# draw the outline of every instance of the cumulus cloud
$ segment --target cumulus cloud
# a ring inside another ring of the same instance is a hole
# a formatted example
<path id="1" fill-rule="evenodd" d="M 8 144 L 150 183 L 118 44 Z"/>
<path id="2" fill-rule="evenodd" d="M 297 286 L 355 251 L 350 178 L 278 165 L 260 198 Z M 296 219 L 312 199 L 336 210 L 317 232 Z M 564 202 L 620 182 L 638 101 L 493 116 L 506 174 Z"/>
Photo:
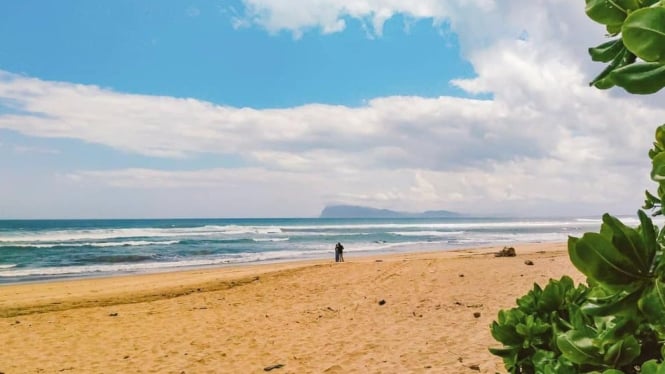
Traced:
<path id="1" fill-rule="evenodd" d="M 297 38 L 307 29 L 318 29 L 324 33 L 331 33 L 343 31 L 346 26 L 345 17 L 352 18 L 360 20 L 370 25 L 374 34 L 380 36 L 386 21 L 397 15 L 402 15 L 411 19 L 431 19 L 434 25 L 438 25 L 448 19 L 453 20 L 466 9 L 479 9 L 483 11 L 490 11 L 496 8 L 496 4 L 491 0 L 440 1 L 434 0 L 401 1 L 391 0 L 323 0 L 311 1 L 255 0 L 244 0 L 245 8 L 245 13 L 242 18 L 247 23 L 253 23 L 261 26 L 272 32 L 287 30 L 292 32 Z"/>
<path id="2" fill-rule="evenodd" d="M 221 106 L 196 100 L 124 94 L 97 87 L 45 81 L 5 73 L 0 83 L 0 96 L 15 104 L 20 111 L 0 117 L 0 127 L 34 136 L 76 138 L 131 152 L 158 157 L 186 157 L 199 153 L 240 154 L 247 162 L 267 163 L 282 169 L 296 168 L 312 170 L 322 166 L 341 168 L 345 163 L 374 168 L 393 167 L 396 161 L 406 168 L 426 165 L 430 168 L 460 166 L 477 161 L 479 154 L 489 159 L 504 159 L 539 151 L 534 146 L 510 147 L 516 141 L 527 143 L 533 138 L 522 137 L 523 130 L 508 126 L 505 121 L 496 124 L 491 131 L 486 131 L 488 117 L 507 116 L 511 110 L 504 105 L 489 101 L 454 98 L 389 97 L 370 100 L 366 106 L 356 108 L 316 104 L 284 109 L 261 110 Z"/>
<path id="3" fill-rule="evenodd" d="M 451 208 L 471 213 L 564 214 L 596 212 L 609 206 L 622 212 L 632 211 L 639 205 L 642 191 L 649 186 L 647 152 L 654 128 L 665 116 L 665 112 L 656 101 L 592 89 L 586 83 L 601 67 L 588 62 L 586 47 L 602 41 L 602 29 L 584 18 L 583 6 L 576 1 L 462 1 L 324 0 L 301 2 L 278 0 L 244 0 L 245 9 L 235 20 L 237 25 L 257 25 L 271 32 L 288 31 L 298 36 L 306 32 L 343 32 L 348 18 L 371 24 L 374 35 L 381 36 L 383 24 L 394 15 L 430 20 L 435 26 L 445 23 L 459 39 L 464 55 L 473 66 L 478 76 L 450 82 L 472 95 L 490 93 L 491 99 L 398 96 L 371 98 L 361 107 L 313 104 L 281 109 L 236 108 L 192 99 L 128 94 L 94 86 L 41 80 L 0 71 L 0 104 L 13 109 L 0 116 L 0 127 L 32 136 L 73 138 L 133 153 L 162 158 L 188 158 L 203 154 L 232 155 L 240 161 L 235 167 L 187 171 L 138 169 L 73 171 L 65 178 L 71 183 L 111 186 L 115 188 L 193 191 L 219 191 L 220 204 L 233 204 L 243 193 L 257 201 L 293 201 L 291 215 L 313 215 L 324 203 L 351 203 L 406 210 Z"/>
<path id="4" fill-rule="evenodd" d="M 412 210 L 448 207 L 471 212 L 529 213 L 534 201 L 546 201 L 553 205 L 575 202 L 597 206 L 618 200 L 634 203 L 644 185 L 647 165 L 644 151 L 649 142 L 653 122 L 665 115 L 663 109 L 642 105 L 633 98 L 618 98 L 584 87 L 578 68 L 557 65 L 543 75 L 556 71 L 560 79 L 547 79 L 543 82 L 526 81 L 518 86 L 495 89 L 495 100 L 452 98 L 388 97 L 371 100 L 364 106 L 355 108 L 315 104 L 292 108 L 261 110 L 220 106 L 195 100 L 125 94 L 97 87 L 46 81 L 4 73 L 0 85 L 0 96 L 19 110 L 0 117 L 0 127 L 33 136 L 74 138 L 148 156 L 171 158 L 194 157 L 200 153 L 237 156 L 242 162 L 234 168 L 190 171 L 131 169 L 104 171 L 75 171 L 68 175 L 69 182 L 105 185 L 124 189 L 216 190 L 235 197 L 227 191 L 253 191 L 253 196 L 266 196 L 293 201 L 307 200 L 307 208 L 338 202 L 373 205 Z M 510 70 L 503 78 L 489 73 L 459 84 L 494 86 L 494 79 L 512 80 Z M 527 60 L 521 70 L 536 62 Z"/>

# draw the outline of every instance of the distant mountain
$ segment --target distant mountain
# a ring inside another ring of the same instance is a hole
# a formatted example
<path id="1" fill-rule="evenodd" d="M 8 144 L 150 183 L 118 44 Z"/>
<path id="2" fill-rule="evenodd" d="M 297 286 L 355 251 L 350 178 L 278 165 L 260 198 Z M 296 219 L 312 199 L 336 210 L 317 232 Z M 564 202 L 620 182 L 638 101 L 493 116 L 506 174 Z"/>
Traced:
<path id="1" fill-rule="evenodd" d="M 418 213 L 417 215 L 418 217 L 427 218 L 440 218 L 457 217 L 461 217 L 465 215 L 457 212 L 456 212 L 444 210 L 432 210 L 430 211 L 426 211 L 422 213 Z"/>
<path id="2" fill-rule="evenodd" d="M 455 212 L 443 210 L 428 211 L 419 213 L 401 212 L 384 209 L 380 209 L 368 207 L 348 205 L 336 205 L 332 206 L 326 206 L 322 211 L 319 218 L 441 218 L 460 217 L 462 214 Z"/>

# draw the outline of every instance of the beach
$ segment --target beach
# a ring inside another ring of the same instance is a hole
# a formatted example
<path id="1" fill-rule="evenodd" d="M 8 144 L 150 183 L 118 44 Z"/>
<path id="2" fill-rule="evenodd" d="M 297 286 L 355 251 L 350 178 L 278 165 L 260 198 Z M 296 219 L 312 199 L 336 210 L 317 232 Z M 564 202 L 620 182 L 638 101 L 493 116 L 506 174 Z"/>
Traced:
<path id="1" fill-rule="evenodd" d="M 4 343 L 0 353 L 0 373 L 101 373 L 134 372 L 176 373 L 263 373 L 268 370 L 273 373 L 486 373 L 505 372 L 501 360 L 488 352 L 488 347 L 498 345 L 491 336 L 489 326 L 501 309 L 514 307 L 516 299 L 533 287 L 533 283 L 545 284 L 549 279 L 569 275 L 578 282 L 585 278 L 568 261 L 565 243 L 515 244 L 517 257 L 494 257 L 499 247 L 355 257 L 346 253 L 346 263 L 334 263 L 332 259 L 199 269 L 185 271 L 0 286 L 0 340 Z"/>

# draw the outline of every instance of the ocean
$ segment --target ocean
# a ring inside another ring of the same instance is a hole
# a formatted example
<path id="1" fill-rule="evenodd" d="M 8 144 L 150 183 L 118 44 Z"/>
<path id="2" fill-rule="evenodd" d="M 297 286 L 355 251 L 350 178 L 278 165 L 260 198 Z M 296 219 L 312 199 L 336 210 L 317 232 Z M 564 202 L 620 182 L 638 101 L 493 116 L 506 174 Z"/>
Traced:
<path id="1" fill-rule="evenodd" d="M 426 250 L 448 250 L 478 246 L 565 241 L 569 235 L 577 236 L 586 231 L 598 231 L 601 219 L 573 218 L 453 218 L 431 219 L 355 219 L 291 218 L 287 219 L 152 219 L 130 220 L 0 220 L 0 284 L 159 271 L 196 267 L 327 258 L 333 259 L 335 242 L 344 244 L 346 260 L 352 260 L 354 256 Z M 624 222 L 633 226 L 638 225 L 638 220 L 629 218 Z"/>

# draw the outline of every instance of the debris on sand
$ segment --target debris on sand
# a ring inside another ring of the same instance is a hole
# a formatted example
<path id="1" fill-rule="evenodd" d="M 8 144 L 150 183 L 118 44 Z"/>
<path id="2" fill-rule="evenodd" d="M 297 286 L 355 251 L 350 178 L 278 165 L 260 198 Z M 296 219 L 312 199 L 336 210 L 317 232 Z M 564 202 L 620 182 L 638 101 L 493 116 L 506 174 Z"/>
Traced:
<path id="1" fill-rule="evenodd" d="M 264 368 L 264 371 L 268 372 L 269 371 L 276 369 L 278 369 L 284 367 L 284 365 L 282 364 L 274 364 L 276 365 L 271 365 Z"/>
<path id="2" fill-rule="evenodd" d="M 514 248 L 515 247 L 504 247 L 502 250 L 496 253 L 495 252 L 495 257 L 514 257 L 516 256 L 516 252 Z"/>

